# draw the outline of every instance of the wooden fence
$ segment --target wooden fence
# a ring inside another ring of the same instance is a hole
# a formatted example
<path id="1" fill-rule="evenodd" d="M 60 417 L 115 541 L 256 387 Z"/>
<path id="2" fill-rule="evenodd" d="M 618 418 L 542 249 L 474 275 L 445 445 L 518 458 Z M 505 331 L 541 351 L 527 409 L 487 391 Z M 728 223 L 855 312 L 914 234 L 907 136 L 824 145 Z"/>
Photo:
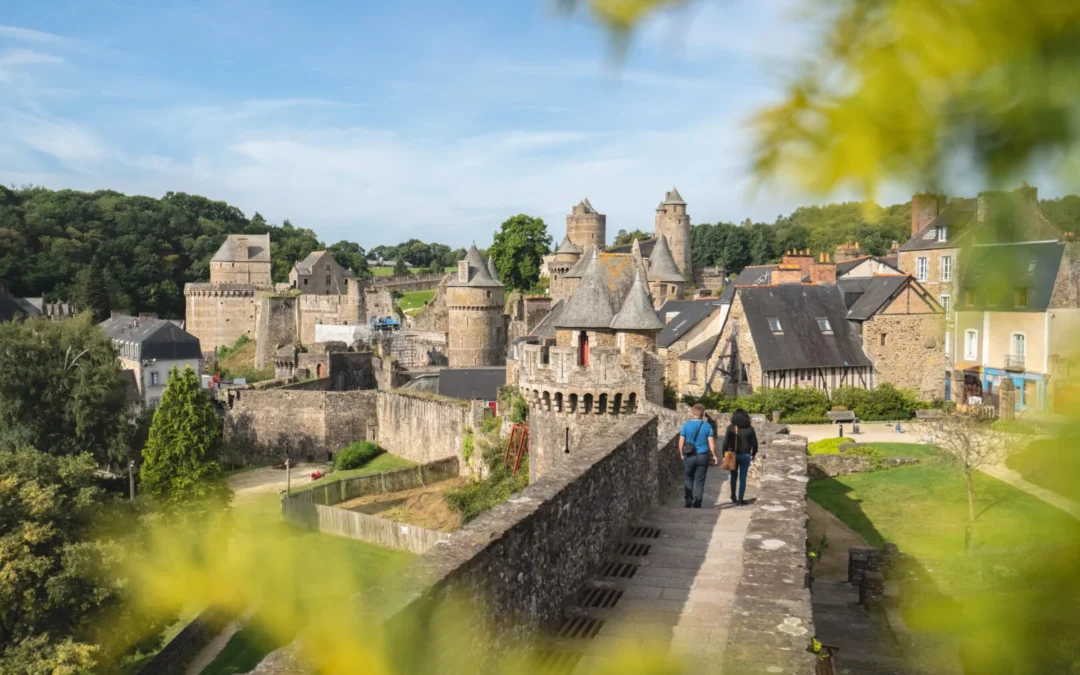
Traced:
<path id="1" fill-rule="evenodd" d="M 445 533 L 334 507 L 337 503 L 373 494 L 388 494 L 411 489 L 459 476 L 458 459 L 453 457 L 405 469 L 357 477 L 329 483 L 288 495 L 282 495 L 282 518 L 288 523 L 325 533 L 341 536 L 415 553 L 423 553 L 450 535 Z"/>

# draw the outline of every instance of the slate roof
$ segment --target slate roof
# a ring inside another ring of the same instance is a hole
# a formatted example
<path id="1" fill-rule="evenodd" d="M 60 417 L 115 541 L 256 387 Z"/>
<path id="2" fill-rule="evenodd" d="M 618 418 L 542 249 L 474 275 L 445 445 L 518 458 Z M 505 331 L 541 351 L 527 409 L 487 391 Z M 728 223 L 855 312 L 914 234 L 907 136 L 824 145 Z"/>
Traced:
<path id="1" fill-rule="evenodd" d="M 496 281 L 499 281 L 498 273 L 493 261 L 493 257 L 488 257 L 487 262 L 487 268 L 490 278 Z"/>
<path id="2" fill-rule="evenodd" d="M 98 324 L 111 340 L 132 343 L 139 347 L 139 359 L 150 359 L 173 360 L 202 358 L 199 339 L 167 320 L 117 315 Z"/>
<path id="3" fill-rule="evenodd" d="M 1041 211 L 1035 204 L 1027 202 L 1020 191 L 982 193 L 987 212 L 982 223 L 975 221 L 978 199 L 954 199 L 934 219 L 900 247 L 900 251 L 931 250 L 945 248 L 956 248 L 972 231 L 977 241 L 983 243 L 1005 243 L 1021 241 L 1043 241 L 1060 239 L 1062 233 Z M 946 242 L 936 241 L 936 228 L 940 226 L 946 226 Z"/>
<path id="4" fill-rule="evenodd" d="M 557 254 L 578 254 L 582 253 L 582 249 L 571 241 L 568 235 L 564 235 L 564 239 L 559 247 L 555 252 Z"/>
<path id="5" fill-rule="evenodd" d="M 1047 309 L 1053 292 L 1065 245 L 1060 241 L 1014 244 L 977 245 L 970 248 L 968 266 L 962 282 L 962 292 L 956 307 L 961 310 L 982 310 L 1028 312 L 1041 312 Z M 1017 307 L 1017 295 L 1021 292 L 1026 296 L 1026 307 Z M 968 290 L 974 292 L 974 303 L 967 303 Z"/>
<path id="6" fill-rule="evenodd" d="M 695 362 L 706 362 L 715 349 L 720 337 L 720 333 L 714 336 L 705 340 L 694 347 L 684 352 L 679 356 L 679 360 Z"/>
<path id="7" fill-rule="evenodd" d="M 465 259 L 468 264 L 468 280 L 463 282 L 459 280 L 457 273 L 451 274 L 447 285 L 453 287 L 503 287 L 503 283 L 492 277 L 487 262 L 474 243 L 467 253 Z"/>
<path id="8" fill-rule="evenodd" d="M 673 187 L 672 190 L 667 193 L 663 204 L 674 205 L 678 204 L 685 205 L 686 203 L 678 192 L 677 188 Z"/>
<path id="9" fill-rule="evenodd" d="M 868 320 L 905 286 L 909 283 L 910 277 L 906 275 L 881 275 L 870 277 L 860 277 L 849 279 L 838 279 L 837 287 L 840 291 L 842 300 L 848 309 L 847 318 L 851 320 L 860 321 Z"/>
<path id="10" fill-rule="evenodd" d="M 737 291 L 744 307 L 747 322 L 763 370 L 778 370 L 812 368 L 870 366 L 871 362 L 861 348 L 861 341 L 855 325 L 847 320 L 847 308 L 835 286 L 819 286 L 799 284 L 741 288 Z M 825 334 L 819 327 L 817 317 L 826 318 L 833 330 Z M 781 333 L 772 333 L 768 318 L 778 318 L 782 329 Z"/>
<path id="11" fill-rule="evenodd" d="M 652 252 L 654 251 L 657 240 L 655 239 L 637 240 L 641 256 L 646 259 L 651 258 Z M 606 249 L 606 252 L 613 253 L 631 253 L 633 248 L 633 243 L 614 247 Z"/>
<path id="12" fill-rule="evenodd" d="M 226 239 L 211 260 L 217 262 L 245 262 L 237 260 L 237 252 L 239 244 L 239 238 L 247 238 L 248 248 L 248 257 L 247 262 L 271 262 L 270 249 L 270 234 L 230 234 Z"/>
<path id="13" fill-rule="evenodd" d="M 594 254 L 598 252 L 597 246 L 593 245 L 588 252 L 581 256 L 577 262 L 564 274 L 564 278 L 582 278 L 586 270 L 594 258 Z"/>
<path id="14" fill-rule="evenodd" d="M 565 301 L 559 300 L 552 306 L 551 310 L 534 328 L 532 332 L 535 336 L 542 338 L 555 338 L 556 334 L 555 326 L 559 320 L 566 305 Z"/>
<path id="15" fill-rule="evenodd" d="M 295 264 L 298 273 L 303 274 L 310 274 L 315 263 L 324 255 L 328 252 L 324 250 L 320 251 L 314 251 L 308 254 L 303 260 L 299 261 Z"/>
<path id="16" fill-rule="evenodd" d="M 654 281 L 678 282 L 684 280 L 675 263 L 665 237 L 661 234 L 649 258 L 649 280 Z"/>
<path id="17" fill-rule="evenodd" d="M 766 285 L 770 283 L 771 273 L 777 270 L 778 265 L 764 265 L 762 266 L 748 266 L 727 285 L 719 297 L 720 302 L 730 304 L 736 289 L 739 286 Z"/>
<path id="18" fill-rule="evenodd" d="M 595 246 L 587 257 L 589 262 L 577 287 L 567 300 L 566 307 L 555 326 L 559 328 L 608 328 L 615 314 L 612 295 L 607 286 L 607 280 Z"/>
<path id="19" fill-rule="evenodd" d="M 12 321 L 16 315 L 20 313 L 25 313 L 25 311 L 15 298 L 0 288 L 0 321 Z"/>
<path id="20" fill-rule="evenodd" d="M 479 399 L 489 401 L 498 399 L 498 388 L 506 384 L 506 369 L 502 367 L 480 367 L 478 368 L 444 368 L 439 370 L 437 391 L 439 395 L 466 400 Z"/>
<path id="21" fill-rule="evenodd" d="M 621 308 L 611 321 L 610 328 L 617 330 L 658 331 L 666 327 L 658 317 L 654 308 L 652 299 L 641 276 L 640 271 L 635 276 L 634 282 L 626 296 Z"/>
<path id="22" fill-rule="evenodd" d="M 672 311 L 677 311 L 678 315 L 670 321 L 666 323 L 657 338 L 657 346 L 666 348 L 673 344 L 684 336 L 702 321 L 720 309 L 722 303 L 716 298 L 686 301 L 670 301 L 664 304 L 656 313 L 662 321 L 664 316 Z"/>
<path id="23" fill-rule="evenodd" d="M 597 214 L 597 212 L 586 197 L 580 202 L 578 206 L 582 207 L 586 213 L 591 214 Z"/>

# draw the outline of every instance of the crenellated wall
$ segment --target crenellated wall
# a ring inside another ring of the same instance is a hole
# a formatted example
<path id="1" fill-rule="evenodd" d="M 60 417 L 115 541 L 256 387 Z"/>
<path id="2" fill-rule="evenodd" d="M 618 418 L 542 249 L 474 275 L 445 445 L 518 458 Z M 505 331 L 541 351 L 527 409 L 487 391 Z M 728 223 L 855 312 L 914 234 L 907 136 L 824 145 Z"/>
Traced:
<path id="1" fill-rule="evenodd" d="M 254 286 L 201 284 L 186 284 L 184 291 L 185 297 L 185 329 L 200 340 L 201 349 L 206 353 L 213 353 L 223 346 L 232 346 L 242 334 L 255 339 L 257 310 L 261 292 Z"/>

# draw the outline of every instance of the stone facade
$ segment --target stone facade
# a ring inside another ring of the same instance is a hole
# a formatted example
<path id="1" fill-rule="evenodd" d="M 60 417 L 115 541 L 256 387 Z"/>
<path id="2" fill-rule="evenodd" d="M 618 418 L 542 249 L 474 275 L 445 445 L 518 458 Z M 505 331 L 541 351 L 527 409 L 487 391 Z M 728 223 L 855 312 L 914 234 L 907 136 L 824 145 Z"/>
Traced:
<path id="1" fill-rule="evenodd" d="M 302 261 L 298 261 L 290 271 L 289 278 L 289 286 L 305 294 L 331 295 L 345 295 L 349 293 L 349 285 L 356 285 L 355 277 L 340 266 L 328 251 L 318 251 L 312 253 Z"/>
<path id="2" fill-rule="evenodd" d="M 201 283 L 186 285 L 184 290 L 185 298 L 185 329 L 200 340 L 201 347 L 204 353 L 215 353 L 220 347 L 233 345 L 240 336 L 245 335 L 252 339 L 256 338 L 256 317 L 262 291 L 254 286 L 246 285 Z"/>
<path id="3" fill-rule="evenodd" d="M 377 428 L 376 391 L 353 391 L 343 392 L 278 389 L 263 390 L 245 389 L 233 391 L 231 406 L 226 411 L 224 434 L 227 452 L 236 463 L 275 461 L 286 454 L 295 460 L 329 459 L 330 455 L 353 442 L 370 439 L 369 429 Z"/>
<path id="4" fill-rule="evenodd" d="M 945 322 L 943 314 L 928 305 L 910 288 L 881 312 L 862 324 L 863 351 L 875 365 L 875 379 L 877 383 L 889 382 L 900 388 L 912 388 L 923 400 L 943 399 L 947 366 L 945 351 Z"/>
<path id="5" fill-rule="evenodd" d="M 378 417 L 378 428 L 375 440 L 390 452 L 420 464 L 450 457 L 458 457 L 462 473 L 467 472 L 467 463 L 462 454 L 462 441 L 465 430 L 479 428 L 483 419 L 485 407 L 481 401 L 469 402 L 413 392 L 397 390 L 380 392 L 377 405 Z"/>
<path id="6" fill-rule="evenodd" d="M 600 213 L 595 210 L 586 198 L 572 209 L 571 214 L 567 215 L 566 226 L 566 233 L 571 242 L 584 251 L 595 245 L 600 249 L 606 248 L 606 215 Z"/>
<path id="7" fill-rule="evenodd" d="M 678 269 L 687 277 L 692 277 L 692 251 L 691 222 L 690 217 L 687 213 L 687 205 L 674 187 L 666 196 L 664 201 L 657 208 L 654 233 L 655 237 L 665 236 Z"/>
<path id="8" fill-rule="evenodd" d="M 447 305 L 447 289 L 446 282 L 449 277 L 445 277 L 436 289 L 435 297 L 416 314 L 407 318 L 408 323 L 411 328 L 422 331 L 433 331 L 445 334 L 449 332 L 449 311 Z"/>
<path id="9" fill-rule="evenodd" d="M 502 288 L 451 287 L 447 289 L 448 322 L 449 328 L 449 366 L 455 368 L 462 367 L 503 365 L 505 361 L 506 338 L 503 323 L 504 294 Z"/>

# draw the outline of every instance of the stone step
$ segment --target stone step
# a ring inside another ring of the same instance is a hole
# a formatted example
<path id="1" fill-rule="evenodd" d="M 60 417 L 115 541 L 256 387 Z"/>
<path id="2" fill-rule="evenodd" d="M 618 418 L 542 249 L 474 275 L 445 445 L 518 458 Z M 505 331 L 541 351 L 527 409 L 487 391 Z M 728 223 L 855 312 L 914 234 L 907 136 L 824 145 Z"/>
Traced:
<path id="1" fill-rule="evenodd" d="M 901 658 L 841 649 L 835 657 L 836 675 L 907 675 L 911 672 L 905 660 Z"/>
<path id="2" fill-rule="evenodd" d="M 859 605 L 859 592 L 856 587 L 846 582 L 815 580 L 811 588 L 812 601 L 813 605 L 846 605 L 850 604 Z"/>

